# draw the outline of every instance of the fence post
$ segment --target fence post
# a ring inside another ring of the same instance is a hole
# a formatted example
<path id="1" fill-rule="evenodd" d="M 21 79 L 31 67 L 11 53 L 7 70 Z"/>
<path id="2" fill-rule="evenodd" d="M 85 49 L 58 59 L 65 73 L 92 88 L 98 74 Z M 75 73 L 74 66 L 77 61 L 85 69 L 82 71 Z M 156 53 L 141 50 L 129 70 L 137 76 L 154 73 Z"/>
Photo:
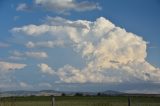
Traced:
<path id="1" fill-rule="evenodd" d="M 55 106 L 55 99 L 56 98 L 52 97 L 52 106 Z"/>
<path id="2" fill-rule="evenodd" d="M 130 101 L 131 103 L 130 98 L 130 97 L 128 97 L 128 106 L 130 106 Z"/>
<path id="3" fill-rule="evenodd" d="M 15 106 L 15 97 L 12 97 L 11 100 L 11 106 Z"/>

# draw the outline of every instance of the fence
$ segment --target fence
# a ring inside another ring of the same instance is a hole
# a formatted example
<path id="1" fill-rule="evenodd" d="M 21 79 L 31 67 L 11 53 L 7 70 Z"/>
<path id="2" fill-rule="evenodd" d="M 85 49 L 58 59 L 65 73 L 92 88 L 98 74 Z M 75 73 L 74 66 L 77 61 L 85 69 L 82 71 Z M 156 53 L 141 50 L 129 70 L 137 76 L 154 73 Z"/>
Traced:
<path id="1" fill-rule="evenodd" d="M 4 98 L 0 98 L 0 106 L 160 106 L 160 98 L 141 98 L 139 100 L 131 97 L 97 97 L 65 97 L 61 96 L 63 97 L 14 97 Z"/>
<path id="2" fill-rule="evenodd" d="M 3 97 L 5 98 L 0 98 L 0 106 L 56 106 L 54 104 L 56 103 L 53 101 L 55 103 L 52 103 L 52 99 L 51 101 L 50 97 L 46 99 L 42 98 L 41 100 L 41 98 L 33 97 Z"/>

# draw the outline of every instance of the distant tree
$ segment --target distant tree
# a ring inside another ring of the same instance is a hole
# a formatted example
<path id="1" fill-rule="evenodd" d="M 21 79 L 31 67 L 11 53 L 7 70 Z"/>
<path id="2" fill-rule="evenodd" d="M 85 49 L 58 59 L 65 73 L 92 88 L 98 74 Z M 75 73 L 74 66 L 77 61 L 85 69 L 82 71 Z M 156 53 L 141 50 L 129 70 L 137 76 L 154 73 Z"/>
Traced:
<path id="1" fill-rule="evenodd" d="M 56 95 L 51 95 L 49 96 L 54 97 Z"/>
<path id="2" fill-rule="evenodd" d="M 30 95 L 31 97 L 35 97 L 35 95 Z"/>
<path id="3" fill-rule="evenodd" d="M 83 94 L 81 93 L 76 93 L 75 96 L 83 96 Z"/>
<path id="4" fill-rule="evenodd" d="M 65 92 L 64 94 L 63 92 L 61 96 L 66 96 Z"/>
<path id="5" fill-rule="evenodd" d="M 97 96 L 101 96 L 102 95 L 99 91 L 97 94 Z"/>

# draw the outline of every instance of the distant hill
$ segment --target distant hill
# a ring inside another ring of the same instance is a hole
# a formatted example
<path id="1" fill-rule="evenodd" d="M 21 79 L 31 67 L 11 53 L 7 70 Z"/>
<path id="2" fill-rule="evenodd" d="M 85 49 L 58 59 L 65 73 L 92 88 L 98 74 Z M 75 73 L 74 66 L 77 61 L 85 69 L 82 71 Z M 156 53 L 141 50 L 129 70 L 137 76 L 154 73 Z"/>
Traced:
<path id="1" fill-rule="evenodd" d="M 119 92 L 120 91 L 107 90 L 108 91 L 101 92 L 101 94 L 108 95 L 120 95 L 125 94 L 127 93 Z"/>
<path id="2" fill-rule="evenodd" d="M 90 95 L 92 96 L 97 95 L 98 92 L 71 92 L 67 91 L 69 92 L 65 91 L 67 92 L 62 91 L 64 92 L 52 90 L 48 90 L 34 91 L 16 90 L 18 91 L 8 91 L 2 92 L 1 91 L 0 96 L 6 97 L 7 96 L 49 96 L 53 95 L 55 96 L 59 96 L 63 94 L 67 95 L 72 96 L 78 93 L 82 94 L 83 95 Z M 116 91 L 108 90 L 107 91 L 101 92 L 99 93 L 102 95 L 117 95 L 124 94 L 124 93 Z"/>
<path id="3" fill-rule="evenodd" d="M 42 96 L 40 95 L 45 96 L 50 96 L 51 95 L 58 96 L 62 95 L 60 94 L 62 93 L 54 90 L 48 90 L 34 91 L 28 91 L 22 90 L 19 90 L 15 91 L 5 91 L 0 93 L 1 98 L 2 97 L 13 96 Z"/>
<path id="4" fill-rule="evenodd" d="M 97 96 L 95 95 L 104 96 L 160 96 L 160 94 L 144 94 L 130 93 L 126 93 L 117 91 L 109 90 L 101 92 L 74 92 L 70 91 L 70 92 L 68 91 L 64 92 L 66 91 L 61 91 L 49 90 L 33 91 L 18 90 L 16 91 L 8 91 L 0 92 L 0 97 L 16 96 L 61 96 L 63 93 L 63 95 L 65 94 L 67 96 L 73 96 L 77 94 L 79 94 L 85 96 Z"/>

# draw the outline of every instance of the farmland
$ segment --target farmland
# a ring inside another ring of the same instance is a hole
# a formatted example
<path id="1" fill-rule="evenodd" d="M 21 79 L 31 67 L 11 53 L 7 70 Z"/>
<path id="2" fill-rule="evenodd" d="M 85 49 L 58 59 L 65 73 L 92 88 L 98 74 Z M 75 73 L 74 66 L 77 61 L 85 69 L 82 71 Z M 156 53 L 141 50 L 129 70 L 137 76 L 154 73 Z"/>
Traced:
<path id="1" fill-rule="evenodd" d="M 62 96 L 58 97 L 55 97 L 55 105 L 58 106 L 128 106 L 128 98 L 124 96 L 69 96 Z M 0 102 L 0 106 L 51 106 L 52 104 L 52 97 L 48 96 L 30 96 L 28 97 L 13 97 L 1 98 Z M 131 106 L 160 106 L 160 97 L 130 97 L 131 99 Z"/>

